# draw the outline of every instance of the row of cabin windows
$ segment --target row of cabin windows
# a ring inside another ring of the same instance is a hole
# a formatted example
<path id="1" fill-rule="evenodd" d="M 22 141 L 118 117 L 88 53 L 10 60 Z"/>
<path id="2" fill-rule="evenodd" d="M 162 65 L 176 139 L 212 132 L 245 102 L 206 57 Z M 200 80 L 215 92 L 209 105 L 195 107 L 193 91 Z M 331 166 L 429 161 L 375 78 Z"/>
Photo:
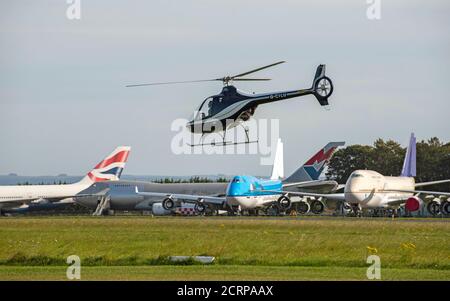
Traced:
<path id="1" fill-rule="evenodd" d="M 17 198 L 21 199 L 25 197 L 22 196 L 2 196 L 4 197 L 0 197 L 0 199 L 12 199 Z M 48 197 L 44 196 L 38 196 L 35 198 L 40 198 L 44 199 Z"/>

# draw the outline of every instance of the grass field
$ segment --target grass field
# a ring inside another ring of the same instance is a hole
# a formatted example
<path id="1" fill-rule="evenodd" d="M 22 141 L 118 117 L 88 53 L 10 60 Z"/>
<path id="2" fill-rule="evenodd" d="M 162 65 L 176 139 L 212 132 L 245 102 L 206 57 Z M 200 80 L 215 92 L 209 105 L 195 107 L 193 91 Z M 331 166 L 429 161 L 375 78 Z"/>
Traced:
<path id="1" fill-rule="evenodd" d="M 82 267 L 82 279 L 197 280 L 272 280 L 339 279 L 366 280 L 367 258 L 372 253 L 381 257 L 382 279 L 390 280 L 429 279 L 450 280 L 450 221 L 438 219 L 408 219 L 392 220 L 388 219 L 324 218 L 186 218 L 160 217 L 21 217 L 19 218 L 0 218 L 0 279 L 65 279 L 66 257 L 73 254 L 80 256 Z M 165 259 L 172 255 L 208 255 L 216 257 L 216 262 L 210 266 L 196 265 L 173 265 Z"/>

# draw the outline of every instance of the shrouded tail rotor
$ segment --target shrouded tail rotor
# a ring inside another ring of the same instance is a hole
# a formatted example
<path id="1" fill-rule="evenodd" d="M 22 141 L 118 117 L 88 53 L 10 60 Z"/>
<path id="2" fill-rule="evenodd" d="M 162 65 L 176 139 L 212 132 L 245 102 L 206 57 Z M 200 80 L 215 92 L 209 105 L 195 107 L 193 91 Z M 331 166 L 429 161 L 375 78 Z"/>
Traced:
<path id="1" fill-rule="evenodd" d="M 326 68 L 324 64 L 320 64 L 317 68 L 312 87 L 313 93 L 319 102 L 321 106 L 324 106 L 329 105 L 328 101 L 328 97 L 330 97 L 333 92 L 333 85 L 331 80 L 329 77 L 325 76 L 325 70 Z"/>

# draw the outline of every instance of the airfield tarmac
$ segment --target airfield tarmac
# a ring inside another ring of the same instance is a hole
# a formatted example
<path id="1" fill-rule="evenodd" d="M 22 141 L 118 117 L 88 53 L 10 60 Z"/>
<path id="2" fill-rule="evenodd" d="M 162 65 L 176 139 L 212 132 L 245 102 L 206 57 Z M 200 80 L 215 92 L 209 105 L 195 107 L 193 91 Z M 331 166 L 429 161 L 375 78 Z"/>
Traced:
<path id="1" fill-rule="evenodd" d="M 450 280 L 450 221 L 443 218 L 401 218 L 392 220 L 387 218 L 315 217 L 176 217 L 120 216 L 100 217 L 61 216 L 57 217 L 12 217 L 0 218 L 0 280 L 66 280 L 66 256 L 77 255 L 81 258 L 81 280 L 298 280 L 367 280 L 366 272 L 369 265 L 366 261 L 369 255 L 379 255 L 381 262 L 382 280 Z M 217 258 L 212 265 L 203 265 L 192 263 L 174 265 L 166 257 L 174 255 L 208 255 Z"/>

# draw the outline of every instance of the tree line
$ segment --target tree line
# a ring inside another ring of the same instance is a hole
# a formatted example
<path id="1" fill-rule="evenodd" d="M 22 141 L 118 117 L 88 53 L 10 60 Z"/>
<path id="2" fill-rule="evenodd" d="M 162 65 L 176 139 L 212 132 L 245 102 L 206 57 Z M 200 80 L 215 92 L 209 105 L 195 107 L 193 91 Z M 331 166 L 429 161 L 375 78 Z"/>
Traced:
<path id="1" fill-rule="evenodd" d="M 389 140 L 377 139 L 372 146 L 366 145 L 351 145 L 337 150 L 330 160 L 326 176 L 329 179 L 335 180 L 339 183 L 345 184 L 349 176 L 354 170 L 360 169 L 374 170 L 386 176 L 396 176 L 400 175 L 406 150 L 397 141 Z M 450 143 L 445 144 L 435 137 L 425 140 L 416 143 L 417 157 L 417 171 L 416 182 L 422 182 L 446 179 L 450 179 Z M 449 184 L 435 185 L 433 188 L 439 188 L 448 191 L 450 188 Z"/>

